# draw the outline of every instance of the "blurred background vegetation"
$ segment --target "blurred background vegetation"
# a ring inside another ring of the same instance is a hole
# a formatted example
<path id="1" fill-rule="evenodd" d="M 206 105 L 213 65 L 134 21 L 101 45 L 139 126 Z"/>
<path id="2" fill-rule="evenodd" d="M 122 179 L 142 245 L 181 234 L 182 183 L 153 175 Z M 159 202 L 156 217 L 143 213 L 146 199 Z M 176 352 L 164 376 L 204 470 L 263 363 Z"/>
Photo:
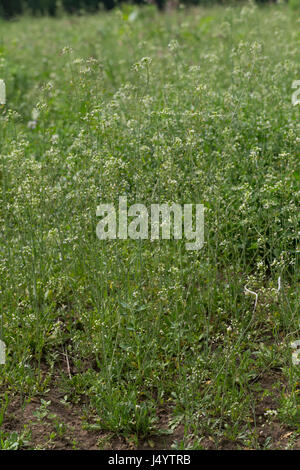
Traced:
<path id="1" fill-rule="evenodd" d="M 93 12 L 102 8 L 111 9 L 122 2 L 122 0 L 0 0 L 0 17 L 9 18 L 26 12 L 36 15 L 43 15 L 45 14 L 54 16 L 60 11 L 64 10 L 69 13 L 76 13 L 83 11 Z M 241 3 L 241 0 L 179 0 L 150 0 L 132 0 L 132 3 L 139 4 L 151 3 L 156 4 L 159 9 L 163 9 L 168 3 L 175 6 L 180 3 L 190 5 L 203 5 L 216 4 Z M 257 3 L 272 3 L 272 0 L 256 0 Z"/>

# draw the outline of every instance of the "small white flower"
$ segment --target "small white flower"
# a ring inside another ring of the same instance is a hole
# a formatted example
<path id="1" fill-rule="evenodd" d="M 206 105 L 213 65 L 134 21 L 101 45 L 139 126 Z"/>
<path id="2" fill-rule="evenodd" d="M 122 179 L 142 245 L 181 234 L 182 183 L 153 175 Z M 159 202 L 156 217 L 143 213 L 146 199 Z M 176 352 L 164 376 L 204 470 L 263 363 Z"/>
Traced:
<path id="1" fill-rule="evenodd" d="M 51 141 L 53 143 L 57 143 L 59 139 L 59 135 L 58 134 L 54 134 L 53 136 L 52 134 Z"/>
<path id="2" fill-rule="evenodd" d="M 32 117 L 33 121 L 37 121 L 37 119 L 39 115 L 39 112 L 35 107 L 32 111 Z"/>
<path id="3" fill-rule="evenodd" d="M 178 49 L 179 47 L 178 41 L 176 40 L 172 40 L 168 45 L 169 50 L 172 52 Z"/>
<path id="4" fill-rule="evenodd" d="M 276 417 L 278 413 L 277 410 L 276 410 L 269 409 L 265 411 L 264 415 L 267 417 Z"/>
<path id="5" fill-rule="evenodd" d="M 31 129 L 35 129 L 37 124 L 37 121 L 35 120 L 31 121 L 29 121 L 27 125 L 28 128 Z"/>

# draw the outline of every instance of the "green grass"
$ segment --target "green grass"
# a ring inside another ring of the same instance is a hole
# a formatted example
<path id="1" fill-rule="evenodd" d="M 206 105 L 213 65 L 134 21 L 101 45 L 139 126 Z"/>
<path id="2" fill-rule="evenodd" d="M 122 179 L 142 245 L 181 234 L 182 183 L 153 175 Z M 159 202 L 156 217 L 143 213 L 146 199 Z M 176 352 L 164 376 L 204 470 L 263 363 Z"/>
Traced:
<path id="1" fill-rule="evenodd" d="M 241 8 L 210 8 L 159 14 L 151 7 L 137 9 L 129 7 L 106 14 L 56 19 L 23 19 L 1 24 L 0 51 L 0 76 L 7 84 L 7 105 L 0 110 L 0 162 L 1 200 L 0 283 L 1 335 L 7 346 L 7 363 L 0 367 L 0 448 L 74 448 L 89 446 L 78 438 L 83 427 L 92 436 L 99 436 L 98 449 L 116 446 L 187 448 L 300 448 L 299 365 L 293 365 L 290 343 L 299 338 L 299 180 L 300 106 L 292 106 L 292 81 L 300 79 L 300 46 L 299 17 L 286 5 L 259 9 L 251 5 Z M 118 204 L 118 197 L 127 194 L 129 204 L 168 202 L 205 204 L 205 246 L 198 252 L 186 251 L 185 240 L 136 241 L 132 240 L 99 241 L 96 235 L 96 207 L 100 202 Z M 67 416 L 75 412 L 80 424 L 72 439 Z M 33 108 L 39 111 L 36 127 L 31 124 Z M 255 309 L 255 295 L 245 293 L 245 286 L 259 295 Z M 42 433 L 35 432 L 42 421 Z"/>

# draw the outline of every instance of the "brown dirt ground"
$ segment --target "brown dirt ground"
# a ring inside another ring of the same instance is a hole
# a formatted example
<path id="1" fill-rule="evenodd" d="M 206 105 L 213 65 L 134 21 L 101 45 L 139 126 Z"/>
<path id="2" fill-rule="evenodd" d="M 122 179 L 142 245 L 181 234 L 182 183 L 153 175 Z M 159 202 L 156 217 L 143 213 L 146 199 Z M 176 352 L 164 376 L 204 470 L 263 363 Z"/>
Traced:
<path id="1" fill-rule="evenodd" d="M 24 427 L 31 432 L 29 448 L 64 450 L 76 449 L 93 450 L 105 449 L 112 450 L 154 450 L 171 449 L 173 443 L 183 441 L 184 435 L 184 425 L 179 425 L 172 433 L 153 436 L 142 442 L 137 446 L 134 441 L 123 437 L 117 437 L 112 433 L 86 427 L 82 415 L 82 404 L 65 405 L 61 402 L 64 394 L 60 392 L 53 382 L 49 391 L 44 399 L 51 402 L 48 408 L 49 414 L 43 419 L 39 419 L 33 414 L 41 405 L 40 397 L 33 397 L 25 406 L 21 407 L 20 398 L 16 398 L 9 404 L 2 427 L 3 432 L 24 432 Z M 267 409 L 276 409 L 279 395 L 273 386 L 275 382 L 281 379 L 279 372 L 271 371 L 258 379 L 255 394 L 256 400 L 255 417 L 258 434 L 258 443 L 261 447 L 269 436 L 272 440 L 271 449 L 285 449 L 293 433 L 292 429 L 274 420 L 269 424 L 264 414 Z M 216 443 L 213 436 L 203 436 L 201 443 L 202 449 L 213 450 L 247 449 L 242 443 L 234 442 L 224 439 L 220 442 Z M 168 431 L 171 413 L 162 409 L 158 414 L 159 422 L 158 429 Z M 56 430 L 51 414 L 56 415 L 56 419 L 59 423 L 63 423 L 66 431 L 60 435 L 56 432 L 50 440 L 50 434 Z M 294 441 L 292 448 L 300 451 L 300 437 Z M 262 391 L 271 392 L 266 394 Z"/>

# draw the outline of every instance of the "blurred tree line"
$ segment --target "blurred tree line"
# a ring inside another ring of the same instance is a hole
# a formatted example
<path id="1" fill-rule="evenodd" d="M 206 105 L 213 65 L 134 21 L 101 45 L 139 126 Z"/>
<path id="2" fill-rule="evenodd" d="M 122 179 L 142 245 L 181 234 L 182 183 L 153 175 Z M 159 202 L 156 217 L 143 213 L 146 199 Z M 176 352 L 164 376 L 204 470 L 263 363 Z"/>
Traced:
<path id="1" fill-rule="evenodd" d="M 122 0 L 47 0 L 0 0 L 0 16 L 9 18 L 15 15 L 19 15 L 24 12 L 29 12 L 35 15 L 47 14 L 48 15 L 55 16 L 59 5 L 66 11 L 69 13 L 75 13 L 81 10 L 84 10 L 92 12 L 101 8 L 111 9 L 118 4 L 122 2 Z M 221 3 L 228 3 L 228 0 L 181 0 L 180 3 L 189 4 L 191 5 Z M 157 5 L 159 9 L 163 9 L 168 0 L 133 0 L 133 3 L 139 4 L 146 3 L 153 3 Z M 259 3 L 271 3 L 272 0 L 255 0 Z"/>
<path id="2" fill-rule="evenodd" d="M 84 9 L 88 11 L 96 11 L 101 5 L 109 9 L 114 7 L 118 0 L 62 0 L 56 1 L 58 0 L 0 0 L 0 16 L 9 18 L 15 15 L 19 15 L 25 12 L 29 12 L 35 15 L 40 15 L 47 14 L 54 17 L 57 12 L 58 6 L 62 7 L 66 11 L 70 13 L 74 13 Z"/>

